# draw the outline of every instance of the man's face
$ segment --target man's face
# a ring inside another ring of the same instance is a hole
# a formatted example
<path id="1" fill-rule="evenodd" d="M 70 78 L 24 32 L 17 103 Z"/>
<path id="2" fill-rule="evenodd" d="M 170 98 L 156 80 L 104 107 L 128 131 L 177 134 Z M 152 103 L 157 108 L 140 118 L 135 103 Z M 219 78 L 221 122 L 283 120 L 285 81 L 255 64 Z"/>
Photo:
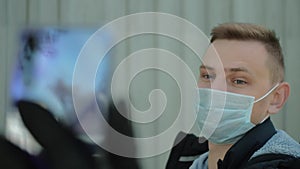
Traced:
<path id="1" fill-rule="evenodd" d="M 202 65 L 200 67 L 200 75 L 198 83 L 198 87 L 203 88 L 209 88 L 252 96 L 254 96 L 256 100 L 261 97 L 273 87 L 270 78 L 270 72 L 267 66 L 268 54 L 262 43 L 254 41 L 223 40 L 216 40 L 210 46 L 202 61 Z M 271 95 L 260 101 L 254 104 L 251 117 L 251 123 L 258 124 L 266 117 L 268 113 L 267 111 L 270 104 L 272 93 Z"/>

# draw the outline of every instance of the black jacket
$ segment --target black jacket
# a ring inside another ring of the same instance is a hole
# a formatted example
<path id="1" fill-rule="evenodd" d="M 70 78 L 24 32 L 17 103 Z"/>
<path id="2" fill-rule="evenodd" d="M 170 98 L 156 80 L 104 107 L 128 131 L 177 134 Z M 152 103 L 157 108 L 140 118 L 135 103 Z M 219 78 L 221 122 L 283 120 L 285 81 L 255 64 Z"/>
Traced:
<path id="1" fill-rule="evenodd" d="M 218 161 L 218 169 L 300 169 L 300 158 L 297 158 L 290 155 L 282 154 L 265 154 L 257 156 L 258 157 L 251 158 L 253 154 L 263 146 L 276 132 L 276 131 L 270 119 L 267 119 L 266 121 L 258 125 L 246 133 L 245 136 L 232 146 L 225 155 L 224 159 Z M 195 159 L 202 154 L 208 151 L 208 145 L 207 141 L 203 143 L 199 144 L 199 138 L 192 134 L 187 134 L 180 132 L 175 141 L 175 145 L 172 149 L 165 169 L 186 169 L 190 167 Z"/>

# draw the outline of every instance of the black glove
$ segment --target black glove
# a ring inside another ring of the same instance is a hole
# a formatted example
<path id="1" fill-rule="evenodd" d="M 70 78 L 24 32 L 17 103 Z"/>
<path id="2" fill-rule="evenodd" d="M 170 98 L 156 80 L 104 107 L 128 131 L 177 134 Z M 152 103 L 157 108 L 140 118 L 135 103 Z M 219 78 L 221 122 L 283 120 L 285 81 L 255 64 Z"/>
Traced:
<path id="1" fill-rule="evenodd" d="M 39 143 L 43 147 L 45 152 L 45 156 L 43 158 L 48 165 L 50 169 L 96 169 L 95 162 L 92 156 L 92 152 L 88 150 L 88 146 L 78 139 L 75 136 L 69 129 L 60 123 L 56 121 L 51 112 L 37 104 L 27 101 L 19 101 L 17 104 L 21 117 L 25 125 L 33 136 Z"/>

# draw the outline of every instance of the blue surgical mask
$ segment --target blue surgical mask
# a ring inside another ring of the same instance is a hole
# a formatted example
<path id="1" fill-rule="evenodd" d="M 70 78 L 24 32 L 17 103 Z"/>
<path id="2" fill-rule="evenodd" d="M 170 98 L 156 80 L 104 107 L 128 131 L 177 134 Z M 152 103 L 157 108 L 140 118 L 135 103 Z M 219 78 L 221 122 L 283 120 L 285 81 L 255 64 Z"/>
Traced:
<path id="1" fill-rule="evenodd" d="M 263 96 L 256 100 L 255 101 L 255 97 L 246 95 L 217 90 L 206 88 L 198 88 L 199 98 L 197 114 L 197 120 L 200 131 L 200 137 L 203 137 L 207 139 L 211 142 L 217 144 L 233 144 L 241 138 L 244 134 L 255 126 L 251 121 L 251 116 L 253 105 L 257 102 L 263 99 L 269 95 L 280 84 L 277 84 Z"/>

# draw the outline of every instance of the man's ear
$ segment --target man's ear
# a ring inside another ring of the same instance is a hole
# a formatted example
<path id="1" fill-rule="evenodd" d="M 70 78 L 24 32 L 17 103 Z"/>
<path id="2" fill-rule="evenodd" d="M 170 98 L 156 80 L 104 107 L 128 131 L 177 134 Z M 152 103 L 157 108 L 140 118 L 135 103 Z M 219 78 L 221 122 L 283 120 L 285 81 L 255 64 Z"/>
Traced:
<path id="1" fill-rule="evenodd" d="M 290 94 L 290 85 L 286 82 L 282 82 L 277 88 L 274 93 L 273 95 L 273 99 L 271 100 L 270 105 L 268 109 L 268 112 L 271 114 L 275 114 L 280 111 L 281 108 L 283 107 L 287 100 Z"/>

